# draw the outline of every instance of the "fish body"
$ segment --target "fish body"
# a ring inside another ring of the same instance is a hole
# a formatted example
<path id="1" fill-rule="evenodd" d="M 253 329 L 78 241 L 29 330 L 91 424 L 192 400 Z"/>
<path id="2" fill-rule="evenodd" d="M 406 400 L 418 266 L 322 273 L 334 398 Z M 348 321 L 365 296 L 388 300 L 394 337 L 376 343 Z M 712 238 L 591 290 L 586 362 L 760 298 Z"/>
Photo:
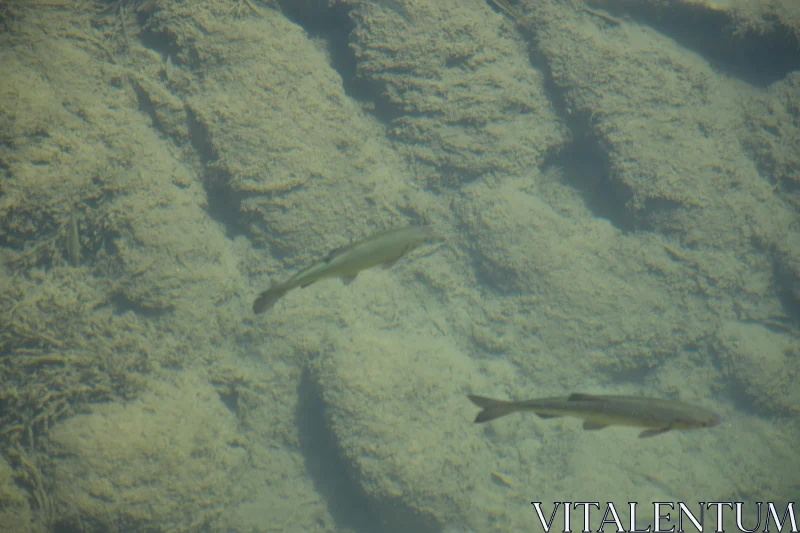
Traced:
<path id="1" fill-rule="evenodd" d="M 719 415 L 707 409 L 676 400 L 652 398 L 637 396 L 594 395 L 574 393 L 567 397 L 555 397 L 514 402 L 498 400 L 477 396 L 468 396 L 472 402 L 483 409 L 476 417 L 475 423 L 484 422 L 520 411 L 532 411 L 542 418 L 567 417 L 580 418 L 584 420 L 583 429 L 594 430 L 613 425 L 646 428 L 638 437 L 642 438 L 655 436 L 671 430 L 683 430 L 717 426 L 720 421 Z"/>
<path id="2" fill-rule="evenodd" d="M 331 251 L 324 259 L 299 272 L 289 279 L 261 293 L 253 303 L 253 311 L 257 314 L 267 311 L 286 293 L 298 287 L 304 288 L 323 279 L 340 277 L 346 285 L 353 281 L 359 272 L 379 265 L 390 266 L 409 252 L 436 237 L 433 230 L 429 227 L 412 225 L 375 234 L 365 239 Z"/>

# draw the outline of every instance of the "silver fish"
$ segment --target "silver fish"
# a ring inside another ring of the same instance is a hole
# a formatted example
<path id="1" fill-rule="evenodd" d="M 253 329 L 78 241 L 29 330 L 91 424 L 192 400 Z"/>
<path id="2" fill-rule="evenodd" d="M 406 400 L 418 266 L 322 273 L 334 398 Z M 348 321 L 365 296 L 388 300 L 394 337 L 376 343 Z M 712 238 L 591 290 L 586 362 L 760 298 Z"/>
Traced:
<path id="1" fill-rule="evenodd" d="M 469 399 L 482 410 L 475 419 L 475 423 L 486 422 L 519 411 L 532 411 L 542 418 L 567 417 L 584 419 L 583 430 L 596 430 L 612 425 L 628 426 L 646 428 L 638 437 L 643 438 L 655 436 L 673 430 L 682 430 L 713 427 L 720 423 L 719 415 L 705 408 L 675 400 L 651 398 L 638 396 L 606 396 L 574 393 L 567 397 L 557 397 L 511 402 L 470 395 Z"/>
<path id="2" fill-rule="evenodd" d="M 288 292 L 297 287 L 304 288 L 322 279 L 340 277 L 345 284 L 351 283 L 361 271 L 380 265 L 390 267 L 404 255 L 436 237 L 434 231 L 429 227 L 412 225 L 375 234 L 365 239 L 331 251 L 324 259 L 299 272 L 289 279 L 261 293 L 253 303 L 254 314 L 260 314 L 270 309 L 282 297 Z"/>

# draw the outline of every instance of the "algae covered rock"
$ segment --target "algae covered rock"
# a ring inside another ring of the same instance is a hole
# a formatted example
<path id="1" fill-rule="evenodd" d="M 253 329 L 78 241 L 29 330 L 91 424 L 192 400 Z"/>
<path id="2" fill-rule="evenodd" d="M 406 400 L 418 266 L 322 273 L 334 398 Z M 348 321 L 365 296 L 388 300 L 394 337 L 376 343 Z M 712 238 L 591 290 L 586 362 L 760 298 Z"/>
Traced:
<path id="1" fill-rule="evenodd" d="M 760 324 L 731 321 L 724 324 L 716 335 L 716 344 L 725 374 L 749 401 L 757 407 L 784 414 L 797 413 L 800 402 L 800 392 L 796 385 L 796 376 L 800 370 L 800 342 L 790 334 L 771 330 Z"/>
<path id="2" fill-rule="evenodd" d="M 473 424 L 475 410 L 466 397 L 467 393 L 485 385 L 474 363 L 448 338 L 401 331 L 386 332 L 355 328 L 333 340 L 331 348 L 312 363 L 311 377 L 335 443 L 353 481 L 361 490 L 373 515 L 390 531 L 436 532 L 451 527 L 477 531 L 491 531 L 489 522 L 508 523 L 519 518 L 511 508 L 515 502 L 499 498 L 494 472 L 505 459 L 496 455 L 481 429 Z M 513 457 L 514 466 L 505 466 L 506 470 L 519 469 L 518 457 Z"/>
<path id="3" fill-rule="evenodd" d="M 387 135 L 399 141 L 397 148 L 414 160 L 430 168 L 432 182 L 449 187 L 457 187 L 486 173 L 513 174 L 537 167 L 563 147 L 567 136 L 546 89 L 546 75 L 536 61 L 528 57 L 520 43 L 503 31 L 501 25 L 492 23 L 492 11 L 488 4 L 478 3 L 467 4 L 433 1 L 403 1 L 390 4 L 356 0 L 347 0 L 352 7 L 350 17 L 354 24 L 350 45 L 355 55 L 359 79 L 380 90 L 375 109 L 388 124 Z"/>
<path id="4" fill-rule="evenodd" d="M 200 377 L 185 374 L 174 384 L 155 382 L 141 398 L 126 405 L 112 404 L 95 406 L 92 413 L 77 415 L 57 425 L 50 434 L 54 447 L 53 497 L 63 526 L 82 523 L 85 531 L 115 531 L 121 528 L 130 531 L 175 531 L 202 525 L 214 528 L 224 511 L 237 497 L 237 481 L 247 461 L 247 454 L 237 434 L 235 416 L 224 406 L 214 388 Z"/>
<path id="5" fill-rule="evenodd" d="M 4 533 L 37 533 L 45 529 L 35 522 L 35 514 L 31 508 L 27 493 L 15 484 L 14 472 L 12 468 L 4 458 L 0 456 L 0 524 Z"/>

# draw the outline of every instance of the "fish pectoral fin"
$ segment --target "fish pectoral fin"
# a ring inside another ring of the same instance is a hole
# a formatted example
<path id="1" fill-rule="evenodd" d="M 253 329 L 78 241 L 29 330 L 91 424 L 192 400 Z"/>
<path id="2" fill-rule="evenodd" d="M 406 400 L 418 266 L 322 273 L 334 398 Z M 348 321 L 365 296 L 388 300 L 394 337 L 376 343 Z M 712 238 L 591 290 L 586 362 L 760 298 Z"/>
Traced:
<path id="1" fill-rule="evenodd" d="M 410 246 L 407 246 L 398 256 L 382 264 L 382 269 L 388 269 L 392 267 L 410 251 Z"/>
<path id="2" fill-rule="evenodd" d="M 380 268 L 387 269 L 388 269 L 394 266 L 400 259 L 400 257 L 393 259 L 382 264 Z"/>
<path id="3" fill-rule="evenodd" d="M 341 280 L 344 285 L 346 286 L 350 284 L 356 279 L 357 275 L 358 274 L 355 274 L 351 275 L 341 276 Z"/>
<path id="4" fill-rule="evenodd" d="M 651 429 L 643 431 L 639 434 L 639 438 L 647 438 L 656 436 L 667 432 L 672 428 L 667 427 L 665 428 Z"/>
<path id="5" fill-rule="evenodd" d="M 605 424 L 594 422 L 587 420 L 583 422 L 583 429 L 586 430 L 598 430 L 607 427 L 607 424 Z"/>

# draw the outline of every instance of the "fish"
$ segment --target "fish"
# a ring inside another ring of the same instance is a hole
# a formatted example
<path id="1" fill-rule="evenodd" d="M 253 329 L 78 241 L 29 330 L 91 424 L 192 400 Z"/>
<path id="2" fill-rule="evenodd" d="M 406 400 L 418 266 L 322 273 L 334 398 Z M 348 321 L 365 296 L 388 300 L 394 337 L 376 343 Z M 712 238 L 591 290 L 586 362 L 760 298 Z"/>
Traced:
<path id="1" fill-rule="evenodd" d="M 290 291 L 298 287 L 304 288 L 324 279 L 338 277 L 347 285 L 354 281 L 360 271 L 381 265 L 388 269 L 406 254 L 437 237 L 434 230 L 429 226 L 411 225 L 374 234 L 365 239 L 330 251 L 326 257 L 294 275 L 286 281 L 278 284 L 260 293 L 253 303 L 254 314 L 261 314 L 272 308 L 278 300 Z"/>
<path id="2" fill-rule="evenodd" d="M 583 430 L 598 430 L 612 425 L 645 428 L 639 435 L 639 439 L 660 435 L 672 430 L 684 430 L 713 427 L 719 424 L 721 419 L 718 414 L 705 408 L 676 400 L 645 397 L 641 396 L 597 395 L 573 393 L 567 397 L 556 397 L 518 401 L 506 401 L 471 395 L 467 396 L 473 403 L 482 409 L 475 418 L 475 423 L 486 422 L 518 411 L 534 411 L 540 418 L 571 417 L 584 419 Z"/>

